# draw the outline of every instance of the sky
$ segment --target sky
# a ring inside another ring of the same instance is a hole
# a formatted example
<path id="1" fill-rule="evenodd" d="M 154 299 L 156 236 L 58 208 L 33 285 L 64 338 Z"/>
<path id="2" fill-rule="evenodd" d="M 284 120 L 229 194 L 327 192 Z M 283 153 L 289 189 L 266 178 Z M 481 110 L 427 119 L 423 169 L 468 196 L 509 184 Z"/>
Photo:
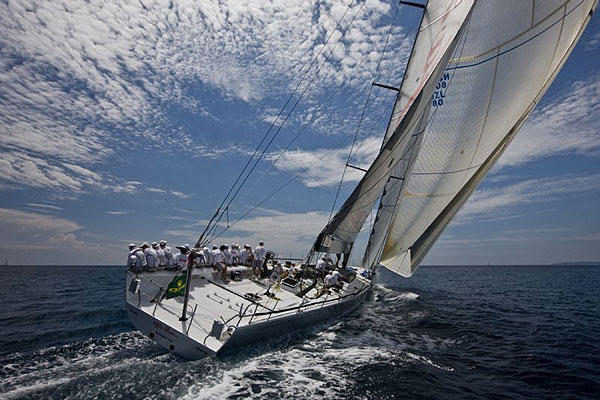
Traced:
<path id="1" fill-rule="evenodd" d="M 395 1 L 312 0 L 98 1 L 0 1 L 0 260 L 13 264 L 123 264 L 126 260 L 128 242 L 167 240 L 171 246 L 195 241 L 273 122 L 278 133 L 228 211 L 224 223 L 232 225 L 215 243 L 257 244 L 260 239 L 279 254 L 303 257 L 329 217 L 354 133 L 359 132 L 352 164 L 367 167 L 377 154 L 396 94 L 386 89 L 373 88 L 363 121 L 358 125 L 372 81 L 399 86 L 421 15 L 417 8 L 401 7 L 393 24 Z M 594 16 L 566 65 L 511 145 L 425 258 L 423 264 L 539 264 L 600 259 L 600 21 Z M 335 207 L 348 195 L 364 173 L 348 169 Z M 287 110 L 278 121 L 276 116 L 294 92 L 285 110 L 295 109 L 279 130 Z M 361 233 L 356 248 L 364 247 L 366 233 Z M 287 185 L 270 198 L 264 199 L 289 181 Z"/>

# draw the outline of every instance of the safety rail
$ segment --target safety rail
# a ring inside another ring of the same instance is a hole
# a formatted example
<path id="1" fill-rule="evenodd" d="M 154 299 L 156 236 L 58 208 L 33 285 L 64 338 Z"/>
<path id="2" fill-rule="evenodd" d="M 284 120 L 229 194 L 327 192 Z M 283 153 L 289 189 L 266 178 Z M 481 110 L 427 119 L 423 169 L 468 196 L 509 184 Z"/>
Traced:
<path id="1" fill-rule="evenodd" d="M 327 296 L 323 301 L 309 302 L 310 301 L 305 302 L 306 298 L 302 298 L 302 303 L 298 306 L 284 308 L 279 310 L 274 310 L 267 312 L 258 312 L 258 306 L 256 306 L 252 314 L 246 314 L 252 304 L 248 305 L 244 311 L 244 315 L 239 315 L 239 319 L 236 325 L 238 327 L 243 318 L 250 318 L 247 325 L 251 324 L 255 317 L 268 316 L 267 321 L 275 314 L 280 314 L 297 310 L 297 313 L 301 313 L 306 309 L 312 307 L 318 307 L 323 308 L 326 303 L 339 302 L 343 299 L 356 296 L 368 289 L 369 285 L 366 285 L 361 288 L 355 288 L 354 292 L 335 298 L 328 299 Z"/>

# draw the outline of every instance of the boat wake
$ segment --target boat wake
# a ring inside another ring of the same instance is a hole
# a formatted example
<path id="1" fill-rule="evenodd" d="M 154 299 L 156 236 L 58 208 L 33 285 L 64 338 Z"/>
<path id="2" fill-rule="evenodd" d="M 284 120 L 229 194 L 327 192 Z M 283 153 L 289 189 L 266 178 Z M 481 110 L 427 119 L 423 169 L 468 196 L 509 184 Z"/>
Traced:
<path id="1" fill-rule="evenodd" d="M 29 353 L 14 353 L 0 361 L 0 397 L 8 399 L 85 398 L 163 398 L 167 399 L 254 398 L 332 398 L 356 395 L 356 383 L 371 379 L 373 368 L 386 365 L 407 370 L 416 366 L 453 370 L 432 358 L 432 350 L 450 345 L 442 340 L 410 332 L 406 324 L 418 323 L 414 316 L 419 313 L 421 319 L 427 319 L 427 312 L 418 304 L 418 294 L 393 290 L 376 286 L 372 300 L 366 303 L 363 308 L 321 331 L 324 326 L 318 326 L 313 330 L 277 340 L 266 339 L 263 345 L 242 351 L 225 359 L 209 359 L 187 362 L 171 355 L 138 332 L 129 332 L 52 347 Z M 392 312 L 396 318 L 389 318 Z"/>

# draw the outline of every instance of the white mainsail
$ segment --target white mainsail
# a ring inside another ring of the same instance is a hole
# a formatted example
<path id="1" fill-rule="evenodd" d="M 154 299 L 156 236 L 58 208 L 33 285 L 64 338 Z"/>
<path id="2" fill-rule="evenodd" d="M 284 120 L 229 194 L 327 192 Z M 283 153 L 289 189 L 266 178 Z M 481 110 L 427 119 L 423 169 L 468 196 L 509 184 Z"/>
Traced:
<path id="1" fill-rule="evenodd" d="M 449 61 L 431 101 L 431 116 L 412 169 L 401 183 L 390 182 L 382 198 L 384 220 L 392 218 L 390 224 L 380 223 L 372 233 L 365 261 L 374 263 L 380 257 L 380 263 L 389 269 L 407 277 L 412 275 L 433 243 L 505 149 L 554 79 L 578 40 L 597 4 L 597 0 L 501 0 L 478 0 L 473 7 L 468 24 L 457 39 L 462 44 L 455 49 L 455 58 Z"/>
<path id="2" fill-rule="evenodd" d="M 404 87 L 409 96 L 399 96 L 381 151 L 353 192 L 318 237 L 312 250 L 336 253 L 348 253 L 357 235 L 389 179 L 395 180 L 391 173 L 396 170 L 409 168 L 407 154 L 419 145 L 424 128 L 429 118 L 430 103 L 429 99 L 434 91 L 437 83 L 454 50 L 459 31 L 463 27 L 473 4 L 473 0 L 455 0 L 451 1 L 431 0 L 426 8 L 418 39 L 422 45 L 414 48 L 413 59 L 419 60 L 411 64 L 410 74 L 406 75 Z"/>

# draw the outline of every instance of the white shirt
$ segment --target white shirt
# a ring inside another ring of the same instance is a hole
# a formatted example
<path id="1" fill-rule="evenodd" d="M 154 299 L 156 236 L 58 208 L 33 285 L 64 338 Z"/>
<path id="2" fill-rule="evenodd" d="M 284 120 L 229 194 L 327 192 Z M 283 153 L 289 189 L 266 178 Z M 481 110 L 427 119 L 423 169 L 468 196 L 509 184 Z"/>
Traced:
<path id="1" fill-rule="evenodd" d="M 232 257 L 231 252 L 229 249 L 225 249 L 222 253 L 224 257 L 224 263 L 227 265 L 231 265 L 232 263 Z"/>
<path id="2" fill-rule="evenodd" d="M 266 249 L 262 246 L 258 245 L 260 246 L 257 246 L 254 253 L 255 255 L 255 259 L 261 261 L 263 260 L 266 253 Z"/>
<path id="3" fill-rule="evenodd" d="M 246 264 L 249 260 L 252 255 L 253 254 L 251 249 L 243 249 L 241 253 L 240 261 L 242 264 Z"/>
<path id="4" fill-rule="evenodd" d="M 223 262 L 225 258 L 223 252 L 218 249 L 212 251 L 212 265 L 216 265 L 217 263 L 221 263 Z"/>
<path id="5" fill-rule="evenodd" d="M 236 264 L 240 262 L 240 257 L 239 250 L 237 249 L 231 249 L 230 254 L 231 252 L 232 264 Z"/>
<path id="6" fill-rule="evenodd" d="M 166 246 L 161 250 L 164 250 L 165 258 L 165 266 L 171 266 L 176 265 L 176 261 L 171 248 L 172 247 Z"/>
<path id="7" fill-rule="evenodd" d="M 139 248 L 135 248 L 129 252 L 127 262 L 127 268 L 133 270 L 137 270 L 141 271 L 145 265 L 145 257 Z M 136 254 L 140 252 L 142 257 L 141 258 Z"/>
<path id="8" fill-rule="evenodd" d="M 159 264 L 158 263 L 158 257 L 157 253 L 154 249 L 150 248 L 146 248 L 144 251 L 146 258 L 147 263 L 147 267 L 152 268 L 157 268 Z"/>
<path id="9" fill-rule="evenodd" d="M 137 259 L 136 263 L 136 267 L 141 267 L 142 269 L 147 266 L 147 260 L 143 250 L 141 248 L 137 248 L 133 250 Z"/>
<path id="10" fill-rule="evenodd" d="M 204 247 L 202 251 L 202 252 L 204 259 L 204 263 L 207 264 L 212 264 L 212 255 L 211 251 L 208 247 Z"/>
<path id="11" fill-rule="evenodd" d="M 179 270 L 185 268 L 188 257 L 188 254 L 185 254 L 179 253 L 176 258 L 176 264 Z"/>
<path id="12" fill-rule="evenodd" d="M 320 272 L 323 272 L 325 269 L 326 263 L 324 260 L 320 259 L 319 259 L 316 264 L 315 269 Z"/>
<path id="13" fill-rule="evenodd" d="M 159 247 L 156 251 L 158 258 L 158 260 L 159 266 L 167 266 L 165 253 L 164 249 Z"/>
<path id="14" fill-rule="evenodd" d="M 324 279 L 324 282 L 326 286 L 330 287 L 335 286 L 336 282 L 335 276 L 331 273 L 327 275 L 326 275 Z"/>

